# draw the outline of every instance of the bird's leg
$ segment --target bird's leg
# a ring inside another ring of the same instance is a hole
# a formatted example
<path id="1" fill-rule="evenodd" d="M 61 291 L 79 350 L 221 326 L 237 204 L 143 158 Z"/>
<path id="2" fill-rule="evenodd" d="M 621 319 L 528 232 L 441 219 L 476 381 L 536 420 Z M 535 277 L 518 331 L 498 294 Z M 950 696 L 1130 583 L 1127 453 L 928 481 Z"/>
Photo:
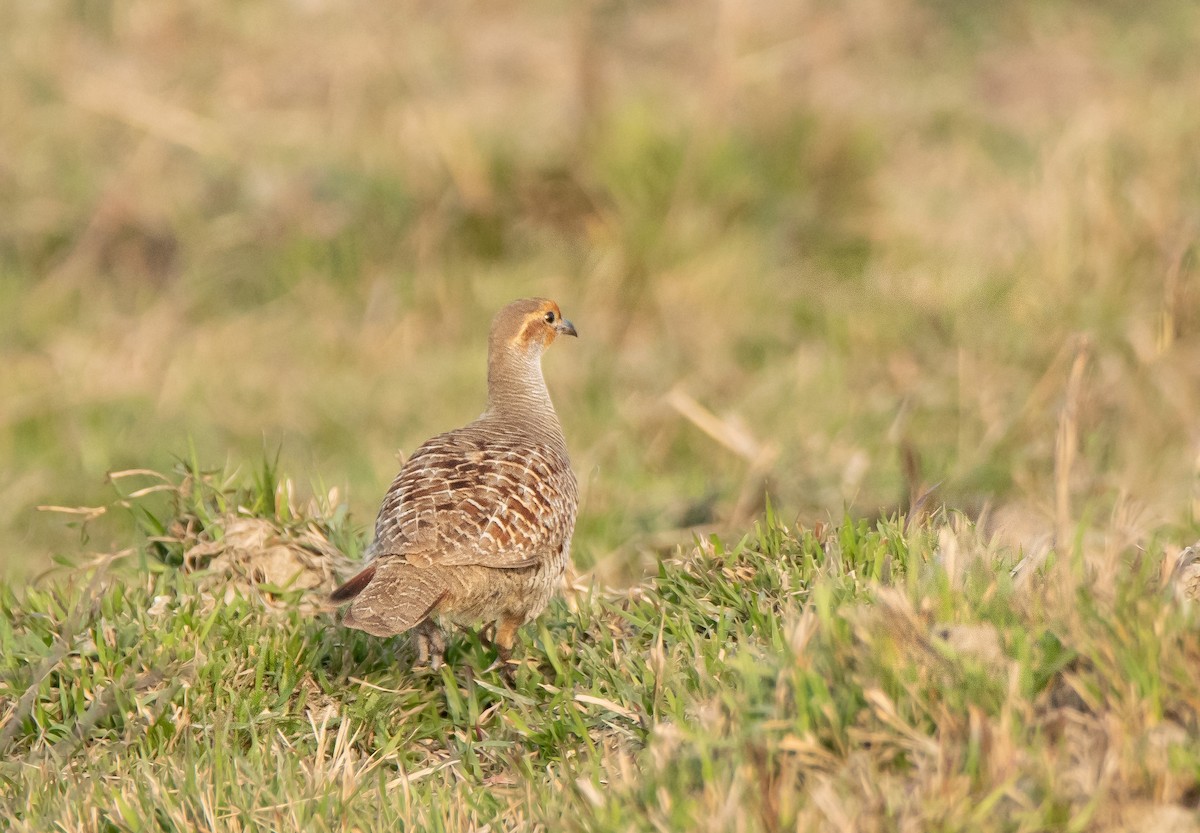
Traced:
<path id="1" fill-rule="evenodd" d="M 444 633 L 431 618 L 426 618 L 414 628 L 414 634 L 418 655 L 417 666 L 423 666 L 427 665 L 434 671 L 438 671 L 443 663 L 446 649 L 446 638 Z"/>
<path id="2" fill-rule="evenodd" d="M 498 626 L 496 622 L 491 622 L 481 629 L 479 633 L 479 638 L 482 645 L 486 648 L 490 649 L 495 647 L 495 639 Z"/>
<path id="3" fill-rule="evenodd" d="M 500 672 L 506 683 L 512 685 L 515 681 L 514 666 L 510 664 L 511 657 L 517 631 L 522 623 L 522 618 L 505 615 L 496 623 L 494 643 L 500 663 Z"/>

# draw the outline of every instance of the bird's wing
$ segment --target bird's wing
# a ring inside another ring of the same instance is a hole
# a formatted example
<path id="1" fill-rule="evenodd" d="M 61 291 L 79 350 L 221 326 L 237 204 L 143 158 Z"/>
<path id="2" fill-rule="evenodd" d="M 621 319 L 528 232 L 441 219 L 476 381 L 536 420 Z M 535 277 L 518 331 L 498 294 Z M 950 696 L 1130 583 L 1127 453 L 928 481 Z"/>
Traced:
<path id="1" fill-rule="evenodd" d="M 565 453 L 548 447 L 482 437 L 475 433 L 461 430 L 433 438 L 417 450 L 404 466 L 385 496 L 376 524 L 376 539 L 371 548 L 375 557 L 401 556 L 412 566 L 475 565 L 509 569 L 531 566 L 571 537 L 576 511 L 576 482 Z"/>

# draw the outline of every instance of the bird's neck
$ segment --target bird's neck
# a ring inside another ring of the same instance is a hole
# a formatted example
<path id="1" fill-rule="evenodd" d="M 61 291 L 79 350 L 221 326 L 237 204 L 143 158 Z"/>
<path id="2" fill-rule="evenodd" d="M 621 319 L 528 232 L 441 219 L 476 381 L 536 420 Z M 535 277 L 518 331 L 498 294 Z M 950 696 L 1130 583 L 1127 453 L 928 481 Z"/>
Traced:
<path id="1" fill-rule="evenodd" d="M 511 425 L 550 438 L 562 438 L 561 428 L 552 404 L 542 371 L 540 355 L 523 355 L 504 351 L 489 358 L 488 375 L 488 403 L 485 415 L 504 419 Z"/>

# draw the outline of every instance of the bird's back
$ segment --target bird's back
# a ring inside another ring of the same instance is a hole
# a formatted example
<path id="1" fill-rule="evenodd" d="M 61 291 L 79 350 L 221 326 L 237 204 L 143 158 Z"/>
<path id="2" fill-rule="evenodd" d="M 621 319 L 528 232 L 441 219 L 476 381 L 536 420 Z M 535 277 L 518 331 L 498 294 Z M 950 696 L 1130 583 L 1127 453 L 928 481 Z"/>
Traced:
<path id="1" fill-rule="evenodd" d="M 560 430 L 542 436 L 509 427 L 486 415 L 468 426 L 434 437 L 419 447 L 403 466 L 384 499 L 377 518 L 370 558 L 398 557 L 415 566 L 455 566 L 476 565 L 506 570 L 531 566 L 561 548 L 572 532 L 576 514 L 577 486 Z"/>

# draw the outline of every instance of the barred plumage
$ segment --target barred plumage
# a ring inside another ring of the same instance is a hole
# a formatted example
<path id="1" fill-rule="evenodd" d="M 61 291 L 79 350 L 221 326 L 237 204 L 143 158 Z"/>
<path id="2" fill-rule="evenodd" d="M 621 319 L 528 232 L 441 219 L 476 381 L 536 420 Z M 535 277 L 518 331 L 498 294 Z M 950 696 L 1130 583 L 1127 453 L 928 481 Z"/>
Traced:
<path id="1" fill-rule="evenodd" d="M 527 298 L 504 307 L 493 320 L 489 343 L 487 410 L 476 420 L 463 428 L 434 437 L 421 446 L 404 465 L 384 498 L 376 523 L 375 538 L 367 552 L 368 567 L 332 593 L 334 602 L 354 600 L 342 623 L 383 637 L 416 628 L 420 661 L 439 663 L 445 643 L 435 617 L 463 625 L 481 621 L 495 624 L 494 641 L 502 660 L 507 660 L 518 628 L 544 610 L 566 567 L 577 509 L 577 490 L 564 439 L 541 372 L 541 355 L 558 334 L 577 335 L 553 301 Z"/>

